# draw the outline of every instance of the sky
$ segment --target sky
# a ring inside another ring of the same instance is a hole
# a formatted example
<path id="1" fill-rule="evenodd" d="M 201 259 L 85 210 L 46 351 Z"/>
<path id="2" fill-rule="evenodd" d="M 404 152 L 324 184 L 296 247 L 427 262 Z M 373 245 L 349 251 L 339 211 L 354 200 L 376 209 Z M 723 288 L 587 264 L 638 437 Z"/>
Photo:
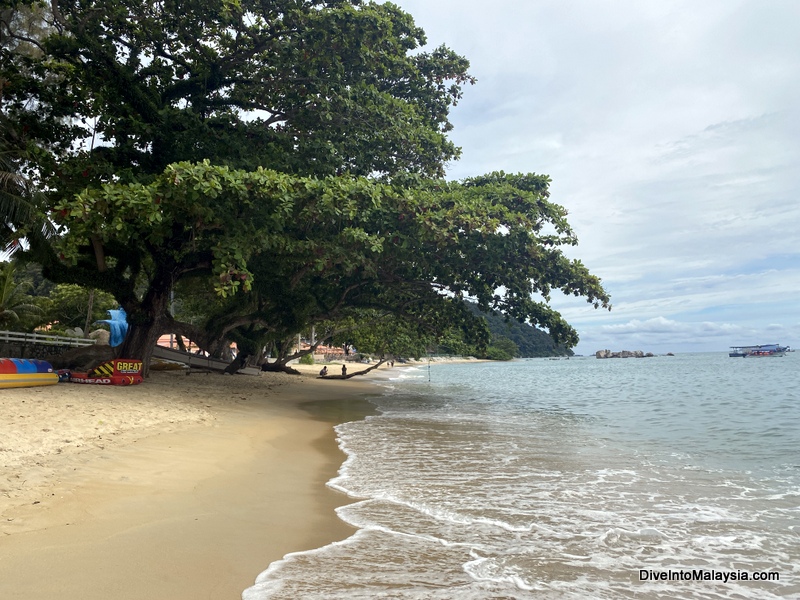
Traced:
<path id="1" fill-rule="evenodd" d="M 443 44 L 469 59 L 477 84 L 464 90 L 464 98 L 451 112 L 451 139 L 462 148 L 462 159 L 449 165 L 447 178 L 460 179 L 493 171 L 545 173 L 551 177 L 551 200 L 567 208 L 580 245 L 564 251 L 600 277 L 612 300 L 612 311 L 595 310 L 582 299 L 554 294 L 550 302 L 577 330 L 581 339 L 576 354 L 592 354 L 599 349 L 638 350 L 655 353 L 725 351 L 733 345 L 777 343 L 800 346 L 800 34 L 800 2 L 791 0 L 493 0 L 401 0 L 396 2 L 427 32 L 429 50 Z"/>

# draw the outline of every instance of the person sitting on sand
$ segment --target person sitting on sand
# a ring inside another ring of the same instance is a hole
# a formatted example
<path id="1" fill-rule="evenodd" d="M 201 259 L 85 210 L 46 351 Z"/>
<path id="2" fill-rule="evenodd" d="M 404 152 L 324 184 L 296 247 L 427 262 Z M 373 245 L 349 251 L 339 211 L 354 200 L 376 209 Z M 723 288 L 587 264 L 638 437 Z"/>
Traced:
<path id="1" fill-rule="evenodd" d="M 323 377 L 327 376 L 328 372 L 327 366 L 325 366 L 320 370 L 319 375 Z"/>
<path id="2" fill-rule="evenodd" d="M 346 377 L 347 373 L 347 370 L 345 365 L 342 365 L 342 376 L 345 377 Z"/>

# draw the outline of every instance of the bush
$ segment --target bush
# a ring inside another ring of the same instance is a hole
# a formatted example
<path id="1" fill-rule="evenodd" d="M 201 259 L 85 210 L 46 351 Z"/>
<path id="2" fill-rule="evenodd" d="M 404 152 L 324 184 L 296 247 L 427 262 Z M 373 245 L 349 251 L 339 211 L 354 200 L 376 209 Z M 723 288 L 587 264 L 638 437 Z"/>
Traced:
<path id="1" fill-rule="evenodd" d="M 486 359 L 498 361 L 508 361 L 514 359 L 513 355 L 509 353 L 503 348 L 496 346 L 489 346 L 486 350 L 485 357 Z"/>
<path id="2" fill-rule="evenodd" d="M 486 349 L 486 358 L 493 360 L 511 360 L 518 355 L 518 348 L 514 342 L 508 338 L 494 335 L 490 346 Z"/>
<path id="3" fill-rule="evenodd" d="M 313 355 L 309 353 L 300 357 L 299 362 L 300 364 L 309 365 L 314 365 L 315 363 Z"/>

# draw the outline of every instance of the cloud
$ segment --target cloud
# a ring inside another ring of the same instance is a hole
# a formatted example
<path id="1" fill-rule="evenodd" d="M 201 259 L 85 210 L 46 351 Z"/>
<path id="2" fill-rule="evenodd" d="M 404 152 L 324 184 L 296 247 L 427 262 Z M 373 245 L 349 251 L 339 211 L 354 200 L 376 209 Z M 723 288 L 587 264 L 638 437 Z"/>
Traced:
<path id="1" fill-rule="evenodd" d="M 709 322 L 691 323 L 683 322 L 667 319 L 663 317 L 657 317 L 645 321 L 633 320 L 623 324 L 610 325 L 600 327 L 601 332 L 612 335 L 665 334 L 690 334 L 695 337 L 711 337 L 728 336 L 732 333 L 737 334 L 744 330 L 738 324 Z M 782 329 L 782 325 L 775 325 L 776 329 Z"/>
<path id="2" fill-rule="evenodd" d="M 687 324 L 674 321 L 661 317 L 657 317 L 646 321 L 634 320 L 621 324 L 601 326 L 601 331 L 608 334 L 614 335 L 619 334 L 626 335 L 642 333 L 671 333 L 688 331 L 690 328 Z"/>
<path id="3" fill-rule="evenodd" d="M 580 350 L 593 352 L 595 343 L 611 343 L 626 335 L 643 343 L 653 339 L 677 349 L 709 349 L 780 335 L 782 344 L 800 336 L 797 321 L 800 293 L 800 113 L 800 39 L 795 30 L 800 18 L 800 3 L 719 0 L 644 2 L 636 0 L 499 0 L 490 5 L 474 0 L 400 1 L 428 33 L 432 47 L 444 43 L 468 57 L 478 81 L 452 113 L 454 141 L 463 147 L 463 159 L 449 166 L 449 177 L 460 178 L 497 170 L 547 173 L 552 177 L 552 200 L 566 207 L 581 244 L 567 251 L 600 277 L 612 296 L 614 311 L 592 311 L 580 299 L 554 297 L 554 305 L 581 334 Z"/>

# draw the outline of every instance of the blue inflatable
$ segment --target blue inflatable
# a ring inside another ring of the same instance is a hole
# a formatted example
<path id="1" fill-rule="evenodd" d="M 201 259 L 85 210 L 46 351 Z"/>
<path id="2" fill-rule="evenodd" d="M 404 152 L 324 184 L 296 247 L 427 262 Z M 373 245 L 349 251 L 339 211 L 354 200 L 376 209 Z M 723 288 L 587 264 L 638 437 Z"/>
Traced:
<path id="1" fill-rule="evenodd" d="M 107 320 L 98 321 L 98 323 L 105 323 L 109 325 L 110 329 L 110 336 L 109 345 L 112 347 L 120 346 L 123 342 L 127 333 L 129 325 L 128 326 L 126 311 L 121 307 L 117 310 L 107 310 L 111 318 Z"/>

